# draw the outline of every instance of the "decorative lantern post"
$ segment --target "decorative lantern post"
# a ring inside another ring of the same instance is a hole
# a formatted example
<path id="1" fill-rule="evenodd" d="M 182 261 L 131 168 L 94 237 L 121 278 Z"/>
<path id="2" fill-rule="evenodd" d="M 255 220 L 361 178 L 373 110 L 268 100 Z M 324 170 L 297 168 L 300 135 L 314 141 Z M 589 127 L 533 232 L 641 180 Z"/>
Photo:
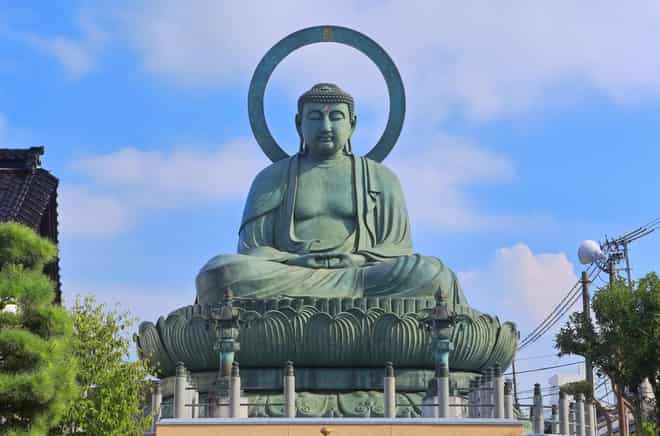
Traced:
<path id="1" fill-rule="evenodd" d="M 429 315 L 421 320 L 422 327 L 432 333 L 432 342 L 431 346 L 435 367 L 436 389 L 430 388 L 428 389 L 437 391 L 429 393 L 437 399 L 437 412 L 433 415 L 443 418 L 448 418 L 450 415 L 449 393 L 450 389 L 449 372 L 449 354 L 454 348 L 451 337 L 455 325 L 460 321 L 472 322 L 467 316 L 455 314 L 449 308 L 447 304 L 443 302 L 439 293 L 436 297 L 436 304 Z"/>
<path id="2" fill-rule="evenodd" d="M 216 339 L 214 343 L 214 350 L 219 352 L 220 367 L 219 372 L 219 378 L 223 378 L 230 377 L 233 363 L 234 363 L 235 353 L 240 350 L 240 344 L 237 340 L 239 333 L 240 322 L 239 319 L 239 309 L 233 306 L 233 294 L 231 290 L 227 289 L 222 302 L 219 306 L 212 309 L 210 316 L 210 320 L 214 329 Z"/>
<path id="3" fill-rule="evenodd" d="M 435 364 L 436 373 L 440 373 L 440 368 L 445 367 L 449 370 L 449 354 L 454 348 L 451 338 L 455 325 L 460 321 L 471 322 L 470 318 L 464 315 L 457 314 L 450 310 L 447 303 L 443 302 L 439 294 L 436 298 L 436 304 L 429 315 L 421 320 L 422 327 L 432 333 L 432 351 Z"/>

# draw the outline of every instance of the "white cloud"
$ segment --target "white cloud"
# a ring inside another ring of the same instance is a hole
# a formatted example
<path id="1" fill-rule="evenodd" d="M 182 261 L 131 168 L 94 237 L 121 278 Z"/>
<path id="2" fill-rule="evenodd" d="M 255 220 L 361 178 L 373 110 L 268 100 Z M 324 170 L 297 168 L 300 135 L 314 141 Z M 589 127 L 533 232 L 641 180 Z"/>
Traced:
<path id="1" fill-rule="evenodd" d="M 80 13 L 76 24 L 80 30 L 80 37 L 76 38 L 65 36 L 45 36 L 35 33 L 23 34 L 22 38 L 35 48 L 55 58 L 72 78 L 76 79 L 85 75 L 94 69 L 97 58 L 107 39 L 107 35 L 97 24 L 89 14 Z"/>
<path id="2" fill-rule="evenodd" d="M 252 179 L 260 169 L 266 166 L 267 160 L 255 156 L 260 156 L 257 146 L 247 141 L 234 141 L 215 148 L 189 147 L 179 147 L 169 151 L 146 151 L 131 147 L 122 148 L 111 153 L 84 158 L 72 163 L 73 169 L 86 176 L 98 186 L 115 190 L 124 193 L 127 200 L 140 202 L 143 206 L 161 208 L 175 207 L 212 200 L 227 200 L 245 195 Z"/>
<path id="3" fill-rule="evenodd" d="M 71 185 L 64 185 L 59 188 L 59 220 L 62 236 L 107 237 L 112 236 L 128 228 L 132 223 L 134 218 L 129 207 L 125 204 L 115 195 L 90 191 L 89 189 Z"/>
<path id="4" fill-rule="evenodd" d="M 534 254 L 527 245 L 520 243 L 510 247 L 498 249 L 489 264 L 482 269 L 459 273 L 467 298 L 474 305 L 486 312 L 529 325 L 543 319 L 575 284 L 577 280 L 573 265 L 569 261 L 564 253 L 544 253 Z"/>
<path id="5" fill-rule="evenodd" d="M 63 225 L 68 234 L 96 236 L 111 235 L 125 230 L 147 210 L 181 208 L 244 199 L 250 184 L 260 169 L 268 165 L 268 161 L 257 152 L 257 146 L 248 141 L 238 140 L 213 148 L 191 147 L 178 147 L 168 151 L 143 150 L 133 147 L 125 147 L 107 154 L 87 156 L 71 163 L 72 169 L 85 177 L 89 182 L 85 190 L 69 188 L 63 192 Z M 469 188 L 475 185 L 510 181 L 514 176 L 513 164 L 506 157 L 479 146 L 452 137 L 437 135 L 430 144 L 411 157 L 393 160 L 390 166 L 400 176 L 408 204 L 409 213 L 415 222 L 433 230 L 462 231 L 506 226 L 521 219 L 506 216 L 489 215 L 473 204 L 468 195 Z"/>
<path id="6" fill-rule="evenodd" d="M 71 167 L 89 181 L 84 189 L 78 186 L 64 186 L 61 190 L 61 221 L 63 232 L 70 235 L 100 237 L 111 236 L 126 230 L 147 211 L 196 206 L 242 198 L 247 192 L 251 181 L 258 171 L 267 165 L 265 159 L 257 157 L 257 146 L 246 141 L 235 141 L 215 148 L 181 147 L 166 151 L 147 151 L 132 147 L 126 147 L 107 154 L 90 156 L 72 162 Z"/>
<path id="7" fill-rule="evenodd" d="M 400 178 L 406 194 L 410 215 L 414 220 L 435 230 L 469 230 L 501 226 L 510 222 L 513 218 L 490 215 L 481 210 L 470 201 L 467 193 L 470 186 L 489 183 L 506 182 L 514 177 L 513 163 L 506 157 L 482 147 L 448 136 L 437 136 L 427 147 L 422 149 L 410 157 L 391 161 L 391 165 Z"/>
<path id="8" fill-rule="evenodd" d="M 401 70 L 410 96 L 410 113 L 414 118 L 428 114 L 439 116 L 452 109 L 479 118 L 498 116 L 526 109 L 559 98 L 574 98 L 575 84 L 586 85 L 616 99 L 627 99 L 660 94 L 660 59 L 655 42 L 660 38 L 660 3 L 649 1 L 637 2 L 634 8 L 620 2 L 606 1 L 597 7 L 566 1 L 529 5 L 513 2 L 389 2 L 374 4 L 348 0 L 322 4 L 288 0 L 275 3 L 250 1 L 234 2 L 197 1 L 189 4 L 171 0 L 142 4 L 125 13 L 126 33 L 142 55 L 149 70 L 185 83 L 206 83 L 247 82 L 260 57 L 279 39 L 300 28 L 323 23 L 346 25 L 370 35 L 390 53 Z M 363 74 L 363 69 L 353 69 L 353 59 L 334 52 L 329 56 L 317 45 L 294 66 L 298 74 L 286 74 L 289 80 L 297 83 L 313 71 L 351 79 L 361 85 L 354 89 L 383 92 L 373 84 L 381 82 L 376 73 Z M 557 91 L 561 85 L 569 85 L 563 93 Z"/>

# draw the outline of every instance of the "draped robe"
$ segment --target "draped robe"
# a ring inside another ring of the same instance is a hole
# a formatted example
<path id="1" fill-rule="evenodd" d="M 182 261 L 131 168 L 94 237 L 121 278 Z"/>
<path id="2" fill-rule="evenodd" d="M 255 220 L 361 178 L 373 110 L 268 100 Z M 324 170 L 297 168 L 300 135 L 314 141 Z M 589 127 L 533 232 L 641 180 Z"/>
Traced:
<path id="1" fill-rule="evenodd" d="M 354 232 L 344 241 L 301 240 L 295 236 L 295 206 L 299 172 L 299 154 L 273 164 L 261 171 L 253 182 L 247 200 L 239 233 L 238 254 L 215 256 L 203 267 L 196 279 L 198 304 L 213 304 L 219 302 L 228 287 L 238 297 L 270 298 L 280 296 L 363 297 L 383 296 L 402 297 L 433 296 L 440 293 L 444 301 L 453 304 L 465 304 L 466 300 L 455 274 L 437 258 L 415 254 L 412 247 L 410 225 L 403 195 L 398 179 L 394 173 L 383 165 L 364 157 L 351 156 L 356 207 Z M 362 255 L 367 261 L 365 265 L 340 268 L 315 268 L 285 264 L 288 259 L 311 253 L 349 253 Z"/>

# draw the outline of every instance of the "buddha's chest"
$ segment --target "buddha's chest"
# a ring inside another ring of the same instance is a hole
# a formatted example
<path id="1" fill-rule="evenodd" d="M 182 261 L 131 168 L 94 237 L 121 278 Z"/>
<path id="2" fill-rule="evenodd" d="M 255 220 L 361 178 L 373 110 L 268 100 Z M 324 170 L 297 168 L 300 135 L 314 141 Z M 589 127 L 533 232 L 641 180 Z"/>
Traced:
<path id="1" fill-rule="evenodd" d="M 355 199 L 352 166 L 348 164 L 331 167 L 316 167 L 302 170 L 299 174 L 295 205 L 295 216 L 297 220 L 306 220 L 318 217 L 326 217 L 344 220 L 355 219 Z"/>

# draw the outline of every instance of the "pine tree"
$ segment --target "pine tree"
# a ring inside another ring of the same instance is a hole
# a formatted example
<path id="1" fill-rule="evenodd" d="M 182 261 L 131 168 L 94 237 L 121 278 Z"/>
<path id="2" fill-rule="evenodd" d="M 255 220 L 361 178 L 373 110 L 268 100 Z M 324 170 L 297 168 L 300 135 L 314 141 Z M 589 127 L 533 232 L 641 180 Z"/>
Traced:
<path id="1" fill-rule="evenodd" d="M 69 351 L 72 335 L 72 321 L 64 308 L 52 304 L 54 297 L 53 283 L 43 272 L 44 265 L 56 257 L 56 248 L 53 243 L 40 237 L 31 229 L 15 223 L 1 223 L 0 228 L 0 434 L 17 435 L 43 435 L 60 420 L 77 392 L 75 380 L 76 364 Z"/>

